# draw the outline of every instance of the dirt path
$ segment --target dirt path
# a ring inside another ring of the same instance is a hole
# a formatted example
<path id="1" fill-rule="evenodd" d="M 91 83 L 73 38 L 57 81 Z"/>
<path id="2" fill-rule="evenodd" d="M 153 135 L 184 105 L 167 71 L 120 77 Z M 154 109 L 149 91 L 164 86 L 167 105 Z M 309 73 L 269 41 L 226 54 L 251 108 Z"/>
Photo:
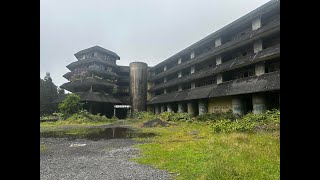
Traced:
<path id="1" fill-rule="evenodd" d="M 50 180 L 61 179 L 71 180 L 77 179 L 81 180 L 85 179 L 110 180 L 127 180 L 131 179 L 135 180 L 170 179 L 169 173 L 151 167 L 146 165 L 141 165 L 128 160 L 139 155 L 138 149 L 131 147 L 138 142 L 131 139 L 114 139 L 94 141 L 84 139 L 70 140 L 63 138 L 41 138 L 39 143 L 44 144 L 44 149 L 40 154 L 40 178 L 44 180 L 46 179 Z"/>

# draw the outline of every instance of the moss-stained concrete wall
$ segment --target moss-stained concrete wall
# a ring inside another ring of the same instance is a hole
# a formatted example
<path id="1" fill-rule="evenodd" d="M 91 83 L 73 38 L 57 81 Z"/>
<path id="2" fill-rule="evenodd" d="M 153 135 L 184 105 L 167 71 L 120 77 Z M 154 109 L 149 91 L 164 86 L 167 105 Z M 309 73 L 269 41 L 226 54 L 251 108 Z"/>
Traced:
<path id="1" fill-rule="evenodd" d="M 208 102 L 208 113 L 213 113 L 219 111 L 226 112 L 230 110 L 232 110 L 232 97 L 220 97 L 216 98 L 210 98 Z"/>

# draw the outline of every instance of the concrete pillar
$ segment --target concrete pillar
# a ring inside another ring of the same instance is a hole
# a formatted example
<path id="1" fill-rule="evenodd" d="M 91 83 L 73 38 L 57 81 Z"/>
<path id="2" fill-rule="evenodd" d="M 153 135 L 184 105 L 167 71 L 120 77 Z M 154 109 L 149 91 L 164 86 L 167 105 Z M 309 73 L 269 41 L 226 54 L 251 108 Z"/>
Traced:
<path id="1" fill-rule="evenodd" d="M 262 94 L 253 94 L 252 96 L 253 112 L 254 114 L 258 114 L 264 112 L 266 109 L 266 100 L 264 95 Z"/>
<path id="2" fill-rule="evenodd" d="M 192 66 L 191 69 L 190 74 L 196 73 L 195 72 L 195 66 Z"/>
<path id="3" fill-rule="evenodd" d="M 160 114 L 160 105 L 154 105 L 155 110 L 155 114 Z"/>
<path id="4" fill-rule="evenodd" d="M 166 111 L 165 105 L 163 103 L 161 106 L 160 112 L 162 113 Z"/>
<path id="5" fill-rule="evenodd" d="M 194 116 L 195 114 L 195 108 L 193 103 L 192 102 L 188 102 L 187 105 L 187 109 L 188 113 L 190 116 Z"/>
<path id="6" fill-rule="evenodd" d="M 164 94 L 167 94 L 167 90 L 165 88 L 164 90 Z"/>
<path id="7" fill-rule="evenodd" d="M 260 62 L 260 63 L 255 64 L 255 73 L 258 77 L 259 76 L 265 73 L 265 63 L 264 62 Z"/>
<path id="8" fill-rule="evenodd" d="M 178 64 L 181 64 L 182 60 L 182 58 L 179 58 L 178 60 Z"/>
<path id="9" fill-rule="evenodd" d="M 167 69 L 167 64 L 166 66 L 165 64 L 163 72 L 164 71 L 168 70 Z"/>
<path id="10" fill-rule="evenodd" d="M 204 114 L 208 112 L 208 106 L 207 101 L 203 100 L 199 100 L 198 105 L 199 111 L 199 115 L 200 115 Z"/>
<path id="11" fill-rule="evenodd" d="M 178 78 L 182 77 L 182 71 L 179 71 L 178 74 Z"/>
<path id="12" fill-rule="evenodd" d="M 167 82 L 167 77 L 164 77 L 164 83 Z"/>
<path id="13" fill-rule="evenodd" d="M 178 87 L 178 91 L 182 91 L 182 86 L 180 84 Z"/>
<path id="14" fill-rule="evenodd" d="M 252 21 L 252 30 L 256 30 L 260 28 L 261 26 L 261 17 L 258 17 Z"/>
<path id="15" fill-rule="evenodd" d="M 192 82 L 191 85 L 191 89 L 194 89 L 195 87 L 195 82 Z"/>
<path id="16" fill-rule="evenodd" d="M 215 47 L 217 47 L 221 45 L 222 44 L 221 41 L 221 37 L 220 37 L 216 39 L 215 40 Z"/>
<path id="17" fill-rule="evenodd" d="M 179 113 L 183 113 L 184 111 L 183 103 L 178 103 L 178 111 Z"/>
<path id="18" fill-rule="evenodd" d="M 220 74 L 217 74 L 217 84 L 219 84 L 223 82 L 223 78 L 222 73 L 218 73 Z"/>
<path id="19" fill-rule="evenodd" d="M 172 105 L 171 104 L 167 104 L 167 111 L 169 112 L 173 112 Z"/>
<path id="20" fill-rule="evenodd" d="M 260 39 L 258 40 L 256 40 L 253 45 L 254 51 L 254 53 L 257 53 L 263 49 L 262 42 L 262 40 Z"/>
<path id="21" fill-rule="evenodd" d="M 154 113 L 152 112 L 154 112 L 152 106 L 148 105 L 147 107 L 147 111 L 150 112 Z"/>
<path id="22" fill-rule="evenodd" d="M 222 57 L 220 55 L 216 57 L 216 65 L 222 64 Z"/>
<path id="23" fill-rule="evenodd" d="M 193 50 L 190 55 L 190 59 L 193 59 L 195 56 L 195 52 Z"/>
<path id="24" fill-rule="evenodd" d="M 243 115 L 244 113 L 244 104 L 241 98 L 239 97 L 233 97 L 232 100 L 232 110 L 234 114 L 236 114 Z"/>

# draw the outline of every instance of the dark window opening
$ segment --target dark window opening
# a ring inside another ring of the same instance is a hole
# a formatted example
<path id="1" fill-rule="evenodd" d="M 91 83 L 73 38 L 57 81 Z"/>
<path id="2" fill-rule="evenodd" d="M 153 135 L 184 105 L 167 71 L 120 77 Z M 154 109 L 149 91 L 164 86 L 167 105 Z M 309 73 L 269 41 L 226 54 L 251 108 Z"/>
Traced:
<path id="1" fill-rule="evenodd" d="M 223 81 L 226 82 L 224 81 L 229 81 L 237 79 L 240 79 L 253 76 L 255 75 L 255 69 L 253 65 L 249 66 L 247 66 L 247 67 L 234 70 L 225 72 L 223 74 Z"/>
<path id="2" fill-rule="evenodd" d="M 155 92 L 155 96 L 163 94 L 163 91 L 161 90 L 156 90 Z"/>
<path id="3" fill-rule="evenodd" d="M 262 39 L 263 49 L 264 49 L 275 46 L 280 44 L 280 33 L 278 32 L 279 33 L 273 34 L 273 35 Z"/>
<path id="4" fill-rule="evenodd" d="M 271 61 L 267 61 L 265 64 L 265 72 L 268 73 L 278 71 L 280 71 L 280 58 L 277 58 Z"/>
<path id="5" fill-rule="evenodd" d="M 191 84 L 189 83 L 184 84 L 182 86 L 182 90 L 186 90 L 191 89 Z"/>
<path id="6" fill-rule="evenodd" d="M 196 80 L 195 86 L 198 87 L 209 85 L 217 83 L 216 82 L 216 76 L 211 76 L 209 77 L 208 77 Z"/>

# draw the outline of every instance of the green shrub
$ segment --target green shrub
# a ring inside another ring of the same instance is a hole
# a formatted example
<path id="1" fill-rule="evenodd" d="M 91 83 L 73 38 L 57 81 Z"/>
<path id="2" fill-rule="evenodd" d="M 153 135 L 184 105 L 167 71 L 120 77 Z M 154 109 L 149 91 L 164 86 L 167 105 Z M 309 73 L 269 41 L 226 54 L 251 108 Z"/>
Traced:
<path id="1" fill-rule="evenodd" d="M 197 116 L 196 119 L 198 121 L 203 121 L 201 122 L 210 121 L 216 121 L 223 120 L 227 119 L 233 121 L 240 117 L 239 116 L 235 114 L 234 115 L 231 109 L 230 111 L 224 112 L 207 113 Z"/>
<path id="2" fill-rule="evenodd" d="M 100 114 L 95 115 L 91 114 L 84 110 L 83 110 L 78 113 L 73 114 L 66 119 L 62 124 L 83 124 L 95 122 L 111 122 L 116 121 L 113 119 L 109 119 L 105 116 L 101 116 Z"/>
<path id="3" fill-rule="evenodd" d="M 191 118 L 189 114 L 187 113 L 180 113 L 168 112 L 164 112 L 158 115 L 160 116 L 158 116 L 161 120 L 168 121 L 189 121 L 190 123 L 191 119 Z"/>
<path id="4" fill-rule="evenodd" d="M 156 118 L 158 117 L 151 112 L 147 112 L 143 111 L 141 112 L 137 112 L 133 113 L 132 117 L 136 119 L 151 120 Z"/>
<path id="5" fill-rule="evenodd" d="M 61 113 L 54 113 L 51 115 L 45 115 L 40 117 L 40 122 L 52 122 L 56 121 L 63 120 L 63 114 Z"/>
<path id="6" fill-rule="evenodd" d="M 72 93 L 73 94 L 68 94 L 66 98 L 60 103 L 58 107 L 59 107 L 59 111 L 64 114 L 65 117 L 68 117 L 75 113 L 77 113 L 82 109 L 83 103 L 80 102 L 80 96 Z"/>
<path id="7" fill-rule="evenodd" d="M 217 121 L 210 123 L 211 129 L 212 127 L 213 132 L 220 133 L 220 132 L 224 133 L 233 132 L 245 132 L 264 131 L 268 131 L 279 130 L 280 126 L 280 111 L 275 109 L 273 110 L 268 110 L 263 113 L 257 114 L 249 113 L 242 117 L 233 121 L 229 119 L 221 119 Z"/>

